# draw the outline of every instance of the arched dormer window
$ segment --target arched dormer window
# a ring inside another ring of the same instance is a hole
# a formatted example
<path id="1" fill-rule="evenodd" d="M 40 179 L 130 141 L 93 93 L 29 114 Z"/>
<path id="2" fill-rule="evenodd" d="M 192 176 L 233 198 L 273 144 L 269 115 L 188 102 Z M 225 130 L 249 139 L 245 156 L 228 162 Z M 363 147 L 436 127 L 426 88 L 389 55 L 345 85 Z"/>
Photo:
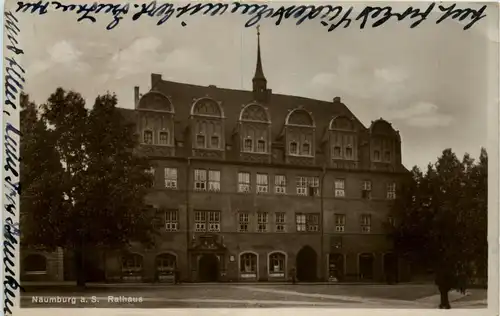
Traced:
<path id="1" fill-rule="evenodd" d="M 242 151 L 245 152 L 268 153 L 268 145 L 270 141 L 271 130 L 270 132 L 271 122 L 268 110 L 262 105 L 254 102 L 243 106 L 240 112 L 239 119 L 239 134 L 243 146 Z"/>
<path id="2" fill-rule="evenodd" d="M 172 102 L 170 98 L 162 93 L 158 91 L 149 91 L 140 98 L 138 105 L 138 109 L 160 111 L 175 114 L 175 110 Z"/>
<path id="3" fill-rule="evenodd" d="M 392 163 L 395 156 L 399 149 L 401 149 L 397 147 L 400 146 L 400 140 L 399 133 L 395 131 L 390 123 L 381 118 L 371 123 L 370 129 L 371 139 L 372 160 L 376 162 Z"/>
<path id="4" fill-rule="evenodd" d="M 173 144 L 173 131 L 175 110 L 172 101 L 169 97 L 158 91 L 153 90 L 148 92 L 140 98 L 137 107 L 139 111 L 140 121 L 139 129 L 143 131 L 141 141 L 144 144 L 167 145 Z"/>
<path id="5" fill-rule="evenodd" d="M 221 150 L 225 148 L 224 139 L 224 124 L 223 126 L 224 112 L 221 103 L 214 100 L 208 97 L 203 97 L 194 101 L 190 111 L 191 116 L 194 139 L 192 140 L 195 144 L 194 149 L 204 149 Z"/>
<path id="6" fill-rule="evenodd" d="M 358 142 L 358 137 L 356 130 L 354 118 L 350 118 L 343 115 L 342 115 L 331 118 L 329 125 L 330 142 L 331 154 L 331 158 L 336 160 L 340 159 L 345 160 L 358 160 L 357 146 Z"/>
<path id="7" fill-rule="evenodd" d="M 288 125 L 304 126 L 311 127 L 315 127 L 315 123 L 311 113 L 302 108 L 297 108 L 289 112 L 285 120 L 285 124 Z"/>
<path id="8" fill-rule="evenodd" d="M 204 97 L 199 99 L 194 102 L 191 108 L 191 115 L 210 116 L 212 117 L 223 118 L 224 114 L 223 109 L 220 103 L 208 97 Z"/>
<path id="9" fill-rule="evenodd" d="M 269 114 L 267 109 L 261 105 L 256 103 L 250 103 L 241 109 L 239 119 L 240 121 L 253 122 L 269 123 L 271 122 Z"/>
<path id="10" fill-rule="evenodd" d="M 286 139 L 290 140 L 288 154 L 302 156 L 313 156 L 315 149 L 314 150 L 315 130 L 315 123 L 311 113 L 301 107 L 297 107 L 289 112 L 285 119 Z"/>

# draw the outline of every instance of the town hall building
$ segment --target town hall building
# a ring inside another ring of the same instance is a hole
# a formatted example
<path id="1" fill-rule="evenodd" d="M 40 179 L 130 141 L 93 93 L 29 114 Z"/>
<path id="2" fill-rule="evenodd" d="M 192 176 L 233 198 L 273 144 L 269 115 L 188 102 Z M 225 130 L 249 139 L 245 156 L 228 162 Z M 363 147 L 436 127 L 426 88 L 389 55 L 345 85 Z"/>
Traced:
<path id="1" fill-rule="evenodd" d="M 386 120 L 378 119 L 365 127 L 338 97 L 323 101 L 288 95 L 275 94 L 268 86 L 261 57 L 260 36 L 258 32 L 256 64 L 252 91 L 233 90 L 212 86 L 203 86 L 166 81 L 158 74 L 151 74 L 151 88 L 143 94 L 139 87 L 135 87 L 135 109 L 123 111 L 127 118 L 135 122 L 140 140 L 140 151 L 152 160 L 154 181 L 145 203 L 157 213 L 157 226 L 161 233 L 153 250 L 135 244 L 126 252 L 107 253 L 103 260 L 104 278 L 109 281 L 130 282 L 171 282 L 174 270 L 178 269 L 181 280 L 194 282 L 289 281 L 293 270 L 299 282 L 330 281 L 369 281 L 404 280 L 406 274 L 401 263 L 392 252 L 392 245 L 387 235 L 387 225 L 391 223 L 389 211 L 395 198 L 398 185 L 408 172 L 401 162 L 401 136 Z"/>

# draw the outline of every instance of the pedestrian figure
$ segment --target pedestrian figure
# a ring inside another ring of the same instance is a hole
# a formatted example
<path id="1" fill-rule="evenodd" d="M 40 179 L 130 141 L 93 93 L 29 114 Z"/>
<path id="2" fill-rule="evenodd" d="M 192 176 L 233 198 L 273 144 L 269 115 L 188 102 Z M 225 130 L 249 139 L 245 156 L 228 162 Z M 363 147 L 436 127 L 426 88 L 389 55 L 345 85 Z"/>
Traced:
<path id="1" fill-rule="evenodd" d="M 296 284 L 296 270 L 294 266 L 291 270 L 291 272 L 292 284 Z"/>

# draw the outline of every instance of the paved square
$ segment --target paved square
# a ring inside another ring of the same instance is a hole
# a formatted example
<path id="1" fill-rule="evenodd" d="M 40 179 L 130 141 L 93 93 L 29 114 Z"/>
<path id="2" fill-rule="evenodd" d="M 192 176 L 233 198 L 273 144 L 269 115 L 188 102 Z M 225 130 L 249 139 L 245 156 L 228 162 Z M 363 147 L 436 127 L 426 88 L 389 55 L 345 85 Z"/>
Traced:
<path id="1" fill-rule="evenodd" d="M 324 285 L 289 285 L 259 284 L 250 285 L 224 284 L 141 285 L 91 286 L 83 292 L 70 287 L 66 288 L 49 287 L 30 288 L 22 295 L 21 307 L 56 307 L 79 308 L 89 307 L 106 308 L 182 308 L 275 307 L 305 307 L 340 308 L 436 308 L 439 302 L 439 295 L 434 285 L 342 285 L 338 284 Z M 456 292 L 450 293 L 453 308 L 486 308 L 486 290 L 471 290 L 470 296 L 464 296 Z"/>

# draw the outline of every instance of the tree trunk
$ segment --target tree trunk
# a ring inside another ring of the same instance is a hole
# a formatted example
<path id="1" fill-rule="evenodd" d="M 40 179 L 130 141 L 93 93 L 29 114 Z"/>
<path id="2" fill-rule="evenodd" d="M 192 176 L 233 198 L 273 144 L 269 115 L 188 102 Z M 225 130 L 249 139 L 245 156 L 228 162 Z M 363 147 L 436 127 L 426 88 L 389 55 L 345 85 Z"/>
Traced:
<path id="1" fill-rule="evenodd" d="M 440 286 L 439 288 L 440 294 L 440 303 L 439 308 L 442 309 L 449 309 L 451 308 L 449 300 L 449 296 L 448 296 L 450 288 Z"/>
<path id="2" fill-rule="evenodd" d="M 77 282 L 77 287 L 81 288 L 85 288 L 86 276 L 85 261 L 84 252 L 82 248 L 79 248 L 75 250 L 75 264 L 76 268 L 75 270 Z"/>

